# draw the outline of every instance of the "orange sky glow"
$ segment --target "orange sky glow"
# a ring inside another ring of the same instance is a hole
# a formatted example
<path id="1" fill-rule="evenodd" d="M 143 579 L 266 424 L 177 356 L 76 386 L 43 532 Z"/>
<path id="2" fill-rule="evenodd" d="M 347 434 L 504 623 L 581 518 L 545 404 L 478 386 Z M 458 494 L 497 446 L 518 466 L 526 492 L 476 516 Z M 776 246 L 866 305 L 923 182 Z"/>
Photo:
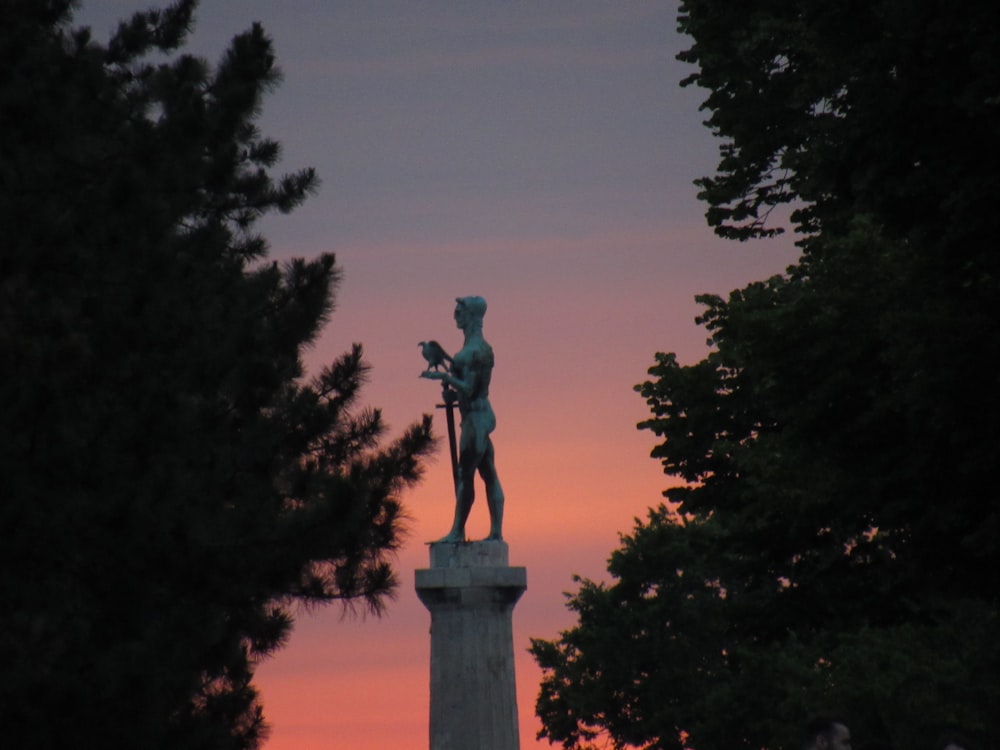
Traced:
<path id="1" fill-rule="evenodd" d="M 692 70 L 673 59 L 688 43 L 676 33 L 677 1 L 556 0 L 530 3 L 285 0 L 202 0 L 189 50 L 216 62 L 229 39 L 258 19 L 273 38 L 284 80 L 265 103 L 259 127 L 283 145 L 282 171 L 315 165 L 323 182 L 319 193 L 290 216 L 268 217 L 261 226 L 276 259 L 335 252 L 344 276 L 331 322 L 305 358 L 311 373 L 360 340 L 374 369 L 362 401 L 382 409 L 394 435 L 426 412 L 434 412 L 440 389 L 418 376 L 424 366 L 417 343 L 434 337 L 451 353 L 462 344 L 451 316 L 456 296 L 481 295 L 489 302 L 483 333 L 496 352 L 491 399 L 497 416 L 496 462 L 507 500 L 504 531 L 512 565 L 526 566 L 529 586 L 513 614 L 522 749 L 545 748 L 533 710 L 541 674 L 527 652 L 531 636 L 550 639 L 574 623 L 562 592 L 574 590 L 573 574 L 601 580 L 609 554 L 670 483 L 649 455 L 656 437 L 635 427 L 648 413 L 632 386 L 644 380 L 656 351 L 673 351 L 688 364 L 704 357 L 706 332 L 695 325 L 697 293 L 721 294 L 781 271 L 797 257 L 789 237 L 746 245 L 719 241 L 707 226 L 691 180 L 712 173 L 718 146 L 702 123 L 704 92 L 677 85 Z M 256 680 L 272 732 L 266 750 L 420 750 L 428 746 L 430 616 L 413 593 L 414 570 L 430 564 L 426 542 L 448 532 L 454 504 L 445 442 L 421 486 L 403 496 L 411 531 L 398 557 L 399 591 L 382 619 L 347 615 L 335 607 L 300 614 L 289 645 L 259 667 Z M 84 0 L 77 18 L 105 38 L 115 21 L 156 0 Z M 480 483 L 468 528 L 472 539 L 486 536 L 488 519 Z M 446 435 L 443 414 L 436 412 L 436 431 Z"/>

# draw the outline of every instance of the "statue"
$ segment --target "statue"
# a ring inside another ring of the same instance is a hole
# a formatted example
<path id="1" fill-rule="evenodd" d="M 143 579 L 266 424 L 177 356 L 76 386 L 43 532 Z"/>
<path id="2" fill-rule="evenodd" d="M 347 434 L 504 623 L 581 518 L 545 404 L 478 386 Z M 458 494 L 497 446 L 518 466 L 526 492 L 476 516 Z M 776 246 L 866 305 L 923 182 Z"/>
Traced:
<path id="1" fill-rule="evenodd" d="M 429 365 L 420 377 L 442 381 L 443 396 L 449 420 L 449 430 L 456 495 L 456 504 L 453 524 L 449 533 L 438 542 L 465 543 L 465 526 L 474 501 L 474 476 L 477 471 L 484 480 L 490 519 L 489 540 L 501 540 L 504 498 L 494 465 L 494 449 L 490 435 L 497 424 L 488 396 L 494 361 L 493 351 L 482 335 L 483 319 L 487 305 L 481 296 L 457 298 L 454 316 L 457 327 L 464 332 L 463 348 L 450 358 L 436 341 L 420 342 L 422 352 Z M 461 415 L 460 438 L 456 457 L 453 412 L 456 401 Z M 448 371 L 442 372 L 437 368 L 449 362 Z"/>

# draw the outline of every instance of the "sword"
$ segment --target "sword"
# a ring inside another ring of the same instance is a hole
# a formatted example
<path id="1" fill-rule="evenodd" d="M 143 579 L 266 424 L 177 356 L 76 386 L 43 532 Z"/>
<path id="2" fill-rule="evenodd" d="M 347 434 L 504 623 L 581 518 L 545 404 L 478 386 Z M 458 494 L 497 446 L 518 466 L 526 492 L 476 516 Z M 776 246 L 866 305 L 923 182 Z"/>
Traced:
<path id="1" fill-rule="evenodd" d="M 450 453 L 454 485 L 457 498 L 459 480 L 458 465 L 458 457 L 454 413 L 458 395 L 456 391 L 450 388 L 446 384 L 442 386 L 442 399 L 445 403 L 437 405 L 437 408 L 442 408 L 446 410 L 446 417 L 448 432 Z"/>

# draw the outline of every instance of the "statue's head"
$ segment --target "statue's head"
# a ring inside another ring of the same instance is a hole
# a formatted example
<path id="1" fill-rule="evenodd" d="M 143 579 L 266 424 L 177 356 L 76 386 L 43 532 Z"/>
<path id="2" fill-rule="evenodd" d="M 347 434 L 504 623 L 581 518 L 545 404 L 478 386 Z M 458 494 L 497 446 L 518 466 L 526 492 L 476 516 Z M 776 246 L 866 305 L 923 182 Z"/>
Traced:
<path id="1" fill-rule="evenodd" d="M 469 296 L 465 297 L 456 298 L 455 319 L 459 327 L 464 329 L 469 324 L 480 327 L 487 308 L 486 300 L 480 296 Z"/>

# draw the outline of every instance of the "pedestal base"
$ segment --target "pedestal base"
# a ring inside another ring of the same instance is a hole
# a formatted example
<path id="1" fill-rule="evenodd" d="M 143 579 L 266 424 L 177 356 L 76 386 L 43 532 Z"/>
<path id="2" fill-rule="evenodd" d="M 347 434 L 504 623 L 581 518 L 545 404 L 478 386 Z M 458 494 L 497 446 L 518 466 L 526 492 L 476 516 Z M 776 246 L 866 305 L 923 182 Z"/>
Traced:
<path id="1" fill-rule="evenodd" d="M 519 750 L 512 628 L 513 607 L 526 589 L 526 568 L 508 566 L 508 546 L 499 540 L 466 543 L 435 543 L 431 545 L 431 568 L 417 570 L 415 580 L 418 597 L 431 612 L 431 675 L 430 750 Z"/>

